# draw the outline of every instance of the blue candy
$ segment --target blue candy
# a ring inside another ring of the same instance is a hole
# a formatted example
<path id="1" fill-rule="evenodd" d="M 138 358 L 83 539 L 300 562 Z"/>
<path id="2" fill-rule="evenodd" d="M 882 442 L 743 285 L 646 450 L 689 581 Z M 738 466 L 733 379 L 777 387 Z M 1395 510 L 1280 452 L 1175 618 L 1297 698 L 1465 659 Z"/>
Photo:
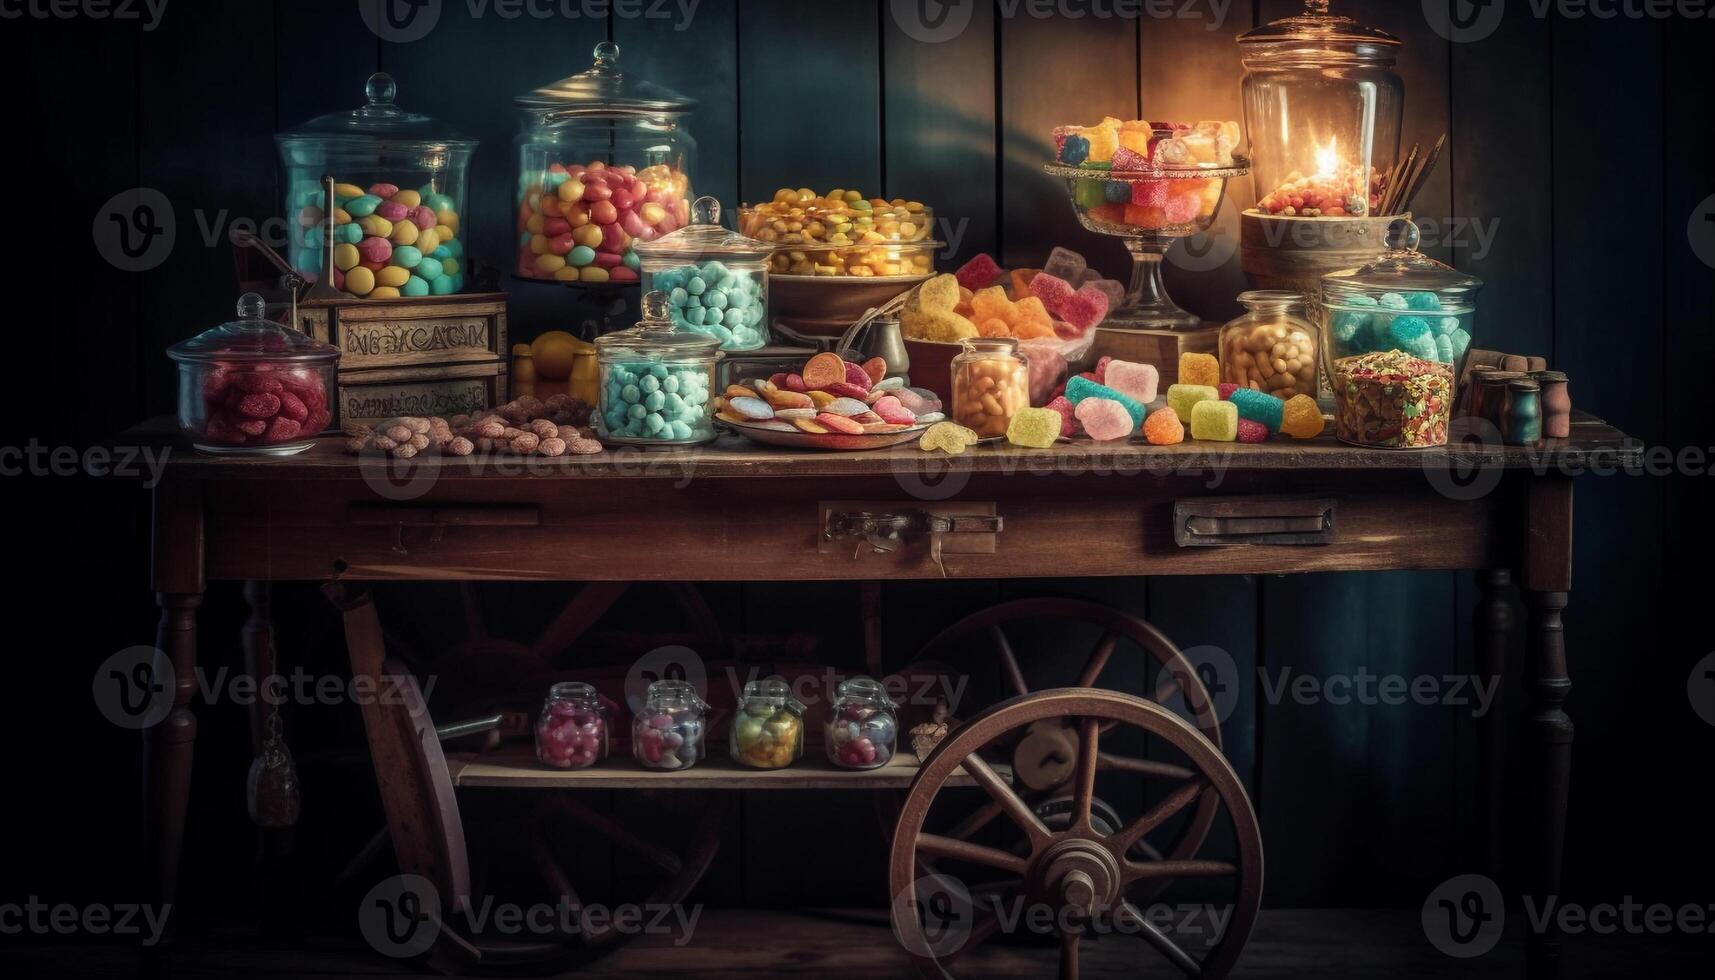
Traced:
<path id="1" fill-rule="evenodd" d="M 1415 316 L 1400 316 L 1394 318 L 1388 331 L 1393 343 L 1400 349 L 1424 359 L 1436 361 L 1439 357 L 1439 351 L 1435 342 L 1435 337 L 1426 318 Z"/>
<path id="2" fill-rule="evenodd" d="M 1284 402 L 1272 395 L 1249 388 L 1239 388 L 1234 390 L 1228 399 L 1237 407 L 1240 418 L 1246 419 L 1262 424 L 1268 428 L 1271 433 L 1278 433 L 1283 423 Z"/>
<path id="3" fill-rule="evenodd" d="M 1436 311 L 1441 309 L 1441 303 L 1438 295 L 1430 292 L 1414 292 L 1405 296 L 1409 309 L 1415 311 Z"/>
<path id="4" fill-rule="evenodd" d="M 1062 163 L 1072 166 L 1079 166 L 1088 159 L 1090 152 L 1090 144 L 1087 138 L 1077 135 L 1067 136 L 1062 149 L 1061 158 Z"/>
<path id="5" fill-rule="evenodd" d="M 1069 402 L 1075 406 L 1084 400 L 1092 398 L 1104 398 L 1119 402 L 1132 417 L 1134 430 L 1141 425 L 1148 414 L 1148 408 L 1129 396 L 1109 387 L 1097 383 L 1081 376 L 1075 376 L 1068 382 L 1065 392 L 1065 396 Z"/>
<path id="6" fill-rule="evenodd" d="M 1403 295 L 1396 293 L 1386 293 L 1379 297 L 1378 303 L 1381 308 L 1390 310 L 1405 311 L 1411 308 L 1408 300 Z"/>
<path id="7" fill-rule="evenodd" d="M 1105 197 L 1107 202 L 1127 204 L 1132 202 L 1133 193 L 1131 185 L 1125 182 L 1111 181 L 1105 184 Z"/>

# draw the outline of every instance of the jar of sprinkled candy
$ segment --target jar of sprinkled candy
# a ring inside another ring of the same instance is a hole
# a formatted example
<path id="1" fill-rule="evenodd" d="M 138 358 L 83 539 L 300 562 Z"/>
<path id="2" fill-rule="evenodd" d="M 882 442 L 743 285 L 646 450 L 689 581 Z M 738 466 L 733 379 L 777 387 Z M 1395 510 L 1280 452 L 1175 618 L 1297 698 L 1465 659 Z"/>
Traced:
<path id="1" fill-rule="evenodd" d="M 679 329 L 671 317 L 668 296 L 656 290 L 644 296 L 643 319 L 635 327 L 601 336 L 595 341 L 601 385 L 598 409 L 592 421 L 604 443 L 645 446 L 688 446 L 714 440 L 712 391 L 721 340 L 707 334 Z"/>
<path id="2" fill-rule="evenodd" d="M 706 713 L 708 709 L 692 684 L 681 680 L 659 680 L 652 683 L 646 693 L 642 709 L 635 715 L 632 728 L 632 753 L 635 760 L 646 768 L 671 771 L 689 768 L 705 757 Z"/>
<path id="3" fill-rule="evenodd" d="M 787 683 L 779 680 L 749 681 L 745 686 L 730 731 L 730 751 L 732 759 L 742 765 L 760 769 L 777 769 L 789 766 L 802 755 L 804 705 L 792 697 Z"/>
<path id="4" fill-rule="evenodd" d="M 535 728 L 536 757 L 544 765 L 561 769 L 580 769 L 592 766 L 607 757 L 609 749 L 609 725 L 606 705 L 592 686 L 581 682 L 566 682 L 553 685 L 545 700 Z"/>
<path id="5" fill-rule="evenodd" d="M 840 682 L 836 688 L 835 704 L 824 731 L 826 756 L 836 766 L 853 769 L 871 769 L 887 765 L 896 751 L 898 727 L 894 706 L 880 683 L 868 677 L 857 677 Z"/>
<path id="6" fill-rule="evenodd" d="M 1321 278 L 1321 296 L 1324 309 L 1323 358 L 1328 377 L 1334 378 L 1336 362 L 1346 358 L 1398 350 L 1412 357 L 1447 365 L 1455 378 L 1462 376 L 1465 359 L 1472 345 L 1477 297 L 1483 282 L 1419 253 L 1420 234 L 1416 224 L 1403 218 L 1390 225 L 1387 252 L 1365 265 L 1327 274 Z"/>
<path id="7" fill-rule="evenodd" d="M 692 223 L 655 241 L 637 243 L 634 248 L 640 257 L 644 292 L 659 291 L 668 294 L 671 319 L 679 329 L 716 337 L 724 351 L 749 351 L 765 346 L 768 340 L 767 296 L 768 290 L 768 262 L 774 246 L 728 230 L 721 225 L 721 206 L 714 197 L 701 197 L 692 206 Z"/>

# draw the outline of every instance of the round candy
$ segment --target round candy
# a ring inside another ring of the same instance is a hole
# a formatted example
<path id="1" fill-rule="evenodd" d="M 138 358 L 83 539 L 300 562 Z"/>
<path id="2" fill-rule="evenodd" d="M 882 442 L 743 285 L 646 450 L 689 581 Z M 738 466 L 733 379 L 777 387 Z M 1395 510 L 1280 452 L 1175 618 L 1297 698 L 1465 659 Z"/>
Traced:
<path id="1" fill-rule="evenodd" d="M 416 268 L 422 260 L 422 252 L 414 246 L 402 245 L 392 249 L 391 263 L 394 265 L 407 270 Z"/>
<path id="2" fill-rule="evenodd" d="M 374 272 L 359 265 L 345 272 L 345 287 L 346 291 L 358 296 L 366 296 L 374 290 L 376 283 Z"/>
<path id="3" fill-rule="evenodd" d="M 390 258 L 393 251 L 393 245 L 385 238 L 371 235 L 361 240 L 356 247 L 364 262 L 386 263 Z"/>

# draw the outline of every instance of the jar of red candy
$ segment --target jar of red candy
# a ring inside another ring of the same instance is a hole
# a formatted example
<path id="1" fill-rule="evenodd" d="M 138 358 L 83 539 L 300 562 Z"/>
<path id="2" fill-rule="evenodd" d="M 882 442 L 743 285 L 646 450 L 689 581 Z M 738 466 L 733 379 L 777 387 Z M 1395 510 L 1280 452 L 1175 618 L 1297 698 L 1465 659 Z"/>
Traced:
<path id="1" fill-rule="evenodd" d="M 692 684 L 681 680 L 660 680 L 652 683 L 646 693 L 643 708 L 635 716 L 632 728 L 632 755 L 638 763 L 648 769 L 676 770 L 690 768 L 705 756 L 705 715 L 708 708 Z"/>
<path id="2" fill-rule="evenodd" d="M 563 682 L 555 685 L 550 689 L 535 728 L 536 757 L 544 765 L 561 769 L 582 769 L 593 765 L 606 757 L 609 749 L 609 726 L 607 709 L 600 696 L 590 684 L 579 682 Z"/>
<path id="3" fill-rule="evenodd" d="M 886 765 L 893 757 L 896 750 L 898 727 L 894 706 L 880 683 L 868 677 L 857 677 L 838 683 L 831 716 L 825 727 L 825 749 L 829 760 L 837 766 L 854 769 L 871 769 Z"/>
<path id="4" fill-rule="evenodd" d="M 655 240 L 689 223 L 695 142 L 682 122 L 693 101 L 661 86 L 620 73 L 618 44 L 603 42 L 596 47 L 593 67 L 514 99 L 524 118 L 518 141 L 520 168 L 517 218 L 518 250 L 515 272 L 520 278 L 586 284 L 638 284 L 640 261 L 632 245 Z"/>
<path id="5" fill-rule="evenodd" d="M 178 364 L 179 382 L 178 417 L 181 430 L 199 450 L 212 453 L 255 453 L 289 456 L 306 450 L 331 421 L 329 398 L 340 350 L 264 318 L 265 302 L 252 292 L 239 299 L 236 319 L 169 347 L 167 354 Z"/>

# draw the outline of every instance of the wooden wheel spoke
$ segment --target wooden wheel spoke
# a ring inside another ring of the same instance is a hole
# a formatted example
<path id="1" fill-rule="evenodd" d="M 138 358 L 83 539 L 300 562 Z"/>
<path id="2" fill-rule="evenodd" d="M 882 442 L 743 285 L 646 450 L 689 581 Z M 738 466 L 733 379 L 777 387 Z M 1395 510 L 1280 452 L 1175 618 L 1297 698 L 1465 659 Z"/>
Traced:
<path id="1" fill-rule="evenodd" d="M 1115 914 L 1116 920 L 1122 916 L 1128 919 L 1140 936 L 1182 972 L 1191 977 L 1199 977 L 1203 974 L 1200 963 L 1157 926 L 1146 918 L 1140 909 L 1129 901 L 1123 899 Z"/>
<path id="2" fill-rule="evenodd" d="M 979 756 L 973 753 L 963 760 L 962 767 L 1024 832 L 1034 844 L 1047 839 L 1050 835 L 1049 829 L 1024 800 Z"/>
<path id="3" fill-rule="evenodd" d="M 1118 636 L 1109 630 L 1103 634 L 1084 665 L 1075 686 L 1080 687 L 1092 687 L 1116 649 Z"/>
<path id="4" fill-rule="evenodd" d="M 1196 770 L 1173 764 L 1108 753 L 1101 753 L 1098 758 L 1098 768 L 1102 770 L 1114 770 L 1175 780 L 1186 780 L 1197 776 Z"/>
<path id="5" fill-rule="evenodd" d="M 991 822 L 1004 811 L 999 801 L 990 800 L 949 830 L 948 836 L 964 840 L 969 838 Z"/>
<path id="6" fill-rule="evenodd" d="M 1203 778 L 1196 778 L 1179 787 L 1152 808 L 1110 838 L 1108 842 L 1116 854 L 1123 855 L 1137 842 L 1149 833 L 1195 802 L 1211 786 Z"/>
<path id="7" fill-rule="evenodd" d="M 1009 680 L 1018 695 L 1024 695 L 1031 692 L 1025 681 L 1018 661 L 1006 635 L 999 625 L 993 625 L 991 629 L 991 636 L 1003 663 Z"/>
<path id="8" fill-rule="evenodd" d="M 569 797 L 563 796 L 556 802 L 554 809 L 574 819 L 611 840 L 623 848 L 632 852 L 670 876 L 678 875 L 683 867 L 681 859 L 675 852 L 644 839 L 612 819 Z"/>
<path id="9" fill-rule="evenodd" d="M 1061 940 L 1058 977 L 1062 980 L 1076 980 L 1079 976 L 1079 958 L 1080 944 L 1082 932 L 1069 930 L 1061 933 Z"/>
<path id="10" fill-rule="evenodd" d="M 1096 718 L 1084 718 L 1080 726 L 1080 744 L 1073 784 L 1074 788 L 1072 822 L 1073 829 L 1088 830 L 1091 825 L 1091 813 L 1099 758 L 1100 720 Z"/>
<path id="11" fill-rule="evenodd" d="M 1224 877 L 1238 874 L 1238 867 L 1230 861 L 1194 860 L 1172 860 L 1144 863 L 1126 861 L 1124 871 L 1126 882 L 1175 878 L 1206 877 Z"/>
<path id="12" fill-rule="evenodd" d="M 937 834 L 922 833 L 918 837 L 916 845 L 918 851 L 932 856 L 959 860 L 1010 872 L 1023 876 L 1029 863 L 1024 858 L 999 849 Z"/>

